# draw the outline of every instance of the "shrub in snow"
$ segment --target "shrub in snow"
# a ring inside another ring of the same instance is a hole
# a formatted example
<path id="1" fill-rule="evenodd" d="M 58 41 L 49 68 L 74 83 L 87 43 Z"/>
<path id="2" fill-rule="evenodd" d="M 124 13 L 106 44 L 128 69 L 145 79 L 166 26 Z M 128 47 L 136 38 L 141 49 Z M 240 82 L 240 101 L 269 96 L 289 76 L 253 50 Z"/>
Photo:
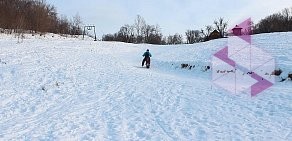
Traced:
<path id="1" fill-rule="evenodd" d="M 205 72 L 211 69 L 211 67 L 209 66 L 204 66 L 200 69 L 204 72 Z"/>
<path id="2" fill-rule="evenodd" d="M 181 64 L 181 68 L 187 68 L 188 66 L 188 64 Z"/>
<path id="3" fill-rule="evenodd" d="M 195 67 L 195 65 L 193 66 L 189 64 L 181 64 L 181 68 L 184 69 L 190 69 L 190 70 Z"/>
<path id="4" fill-rule="evenodd" d="M 279 70 L 274 70 L 272 73 L 272 75 L 279 76 L 281 75 L 282 71 L 281 69 L 277 69 Z"/>
<path id="5" fill-rule="evenodd" d="M 292 73 L 289 73 L 288 76 L 289 79 L 292 80 Z"/>
<path id="6" fill-rule="evenodd" d="M 0 63 L 5 64 L 7 63 L 5 62 L 3 62 L 0 58 Z"/>

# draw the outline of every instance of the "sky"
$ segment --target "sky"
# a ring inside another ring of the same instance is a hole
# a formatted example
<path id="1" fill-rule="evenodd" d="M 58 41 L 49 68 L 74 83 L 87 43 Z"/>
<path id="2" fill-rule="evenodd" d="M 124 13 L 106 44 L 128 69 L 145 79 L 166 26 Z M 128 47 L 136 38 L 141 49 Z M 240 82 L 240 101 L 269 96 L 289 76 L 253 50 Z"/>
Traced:
<path id="1" fill-rule="evenodd" d="M 132 25 L 137 15 L 141 15 L 145 20 L 147 24 L 154 25 L 158 24 L 161 28 L 162 33 L 165 35 L 176 34 L 174 33 L 184 34 L 187 29 L 199 29 L 203 28 L 207 25 L 212 25 L 215 19 L 222 17 L 227 21 L 230 28 L 244 20 L 251 17 L 256 24 L 261 19 L 269 15 L 280 11 L 285 8 L 292 8 L 292 0 L 46 0 L 46 3 L 54 5 L 57 9 L 59 16 L 65 15 L 69 18 L 71 18 L 77 14 L 80 15 L 84 25 L 95 25 L 96 27 L 97 36 L 100 40 L 103 34 L 114 33 L 118 31 L 120 27 L 126 24 Z"/>

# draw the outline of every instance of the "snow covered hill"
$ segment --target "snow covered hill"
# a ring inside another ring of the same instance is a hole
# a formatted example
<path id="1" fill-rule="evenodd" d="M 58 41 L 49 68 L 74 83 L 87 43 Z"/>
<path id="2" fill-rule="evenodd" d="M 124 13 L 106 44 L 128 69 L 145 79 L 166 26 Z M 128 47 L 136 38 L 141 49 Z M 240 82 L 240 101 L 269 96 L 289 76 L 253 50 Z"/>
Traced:
<path id="1" fill-rule="evenodd" d="M 26 35 L 25 39 L 20 44 L 15 36 L 0 34 L 0 140 L 108 140 L 112 141 L 141 140 L 151 140 L 160 141 L 164 140 L 203 141 L 225 140 L 252 141 L 292 141 L 292 81 L 278 82 L 272 87 L 255 97 L 251 97 L 247 91 L 240 94 L 231 94 L 224 90 L 212 85 L 211 70 L 203 71 L 205 66 L 210 66 L 212 55 L 226 44 L 227 39 L 223 39 L 191 45 L 160 46 L 143 44 L 141 45 L 112 42 L 96 42 L 89 40 L 83 40 L 50 35 L 42 37 Z M 274 33 L 257 35 L 253 36 L 253 44 L 260 47 L 276 58 L 276 67 L 283 70 L 282 78 L 292 71 L 292 32 L 288 33 Z M 142 55 L 146 49 L 150 49 L 153 56 L 150 69 L 141 68 Z M 182 62 L 194 65 L 193 69 L 180 69 Z"/>

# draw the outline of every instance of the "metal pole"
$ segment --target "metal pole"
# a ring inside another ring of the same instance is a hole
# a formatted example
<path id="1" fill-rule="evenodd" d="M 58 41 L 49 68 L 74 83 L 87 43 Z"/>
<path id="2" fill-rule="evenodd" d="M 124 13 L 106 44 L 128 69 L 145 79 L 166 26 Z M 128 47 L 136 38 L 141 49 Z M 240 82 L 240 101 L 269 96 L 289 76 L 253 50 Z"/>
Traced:
<path id="1" fill-rule="evenodd" d="M 93 26 L 94 28 L 95 40 L 93 41 L 97 41 L 96 35 L 95 26 Z"/>
<path id="2" fill-rule="evenodd" d="M 84 25 L 83 35 L 83 39 L 84 41 L 85 29 L 86 25 L 85 27 Z"/>

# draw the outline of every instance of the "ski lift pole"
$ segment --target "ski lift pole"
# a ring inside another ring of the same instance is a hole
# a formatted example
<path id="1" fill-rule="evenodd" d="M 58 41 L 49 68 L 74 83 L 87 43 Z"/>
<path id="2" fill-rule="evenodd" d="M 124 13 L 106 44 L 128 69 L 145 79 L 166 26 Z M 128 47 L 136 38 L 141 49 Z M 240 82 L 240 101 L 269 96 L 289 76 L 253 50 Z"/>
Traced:
<path id="1" fill-rule="evenodd" d="M 84 41 L 85 30 L 86 26 L 84 26 L 83 33 L 83 39 Z"/>
<path id="2" fill-rule="evenodd" d="M 93 30 L 94 34 L 94 41 L 97 41 L 96 33 L 96 29 L 94 25 L 89 25 L 91 26 L 84 26 L 83 35 L 83 39 L 84 41 L 85 31 L 85 30 L 89 30 L 88 31 L 93 29 L 94 31 Z"/>
<path id="3" fill-rule="evenodd" d="M 95 25 L 94 28 L 95 40 L 93 41 L 97 41 L 97 39 L 96 34 Z"/>

